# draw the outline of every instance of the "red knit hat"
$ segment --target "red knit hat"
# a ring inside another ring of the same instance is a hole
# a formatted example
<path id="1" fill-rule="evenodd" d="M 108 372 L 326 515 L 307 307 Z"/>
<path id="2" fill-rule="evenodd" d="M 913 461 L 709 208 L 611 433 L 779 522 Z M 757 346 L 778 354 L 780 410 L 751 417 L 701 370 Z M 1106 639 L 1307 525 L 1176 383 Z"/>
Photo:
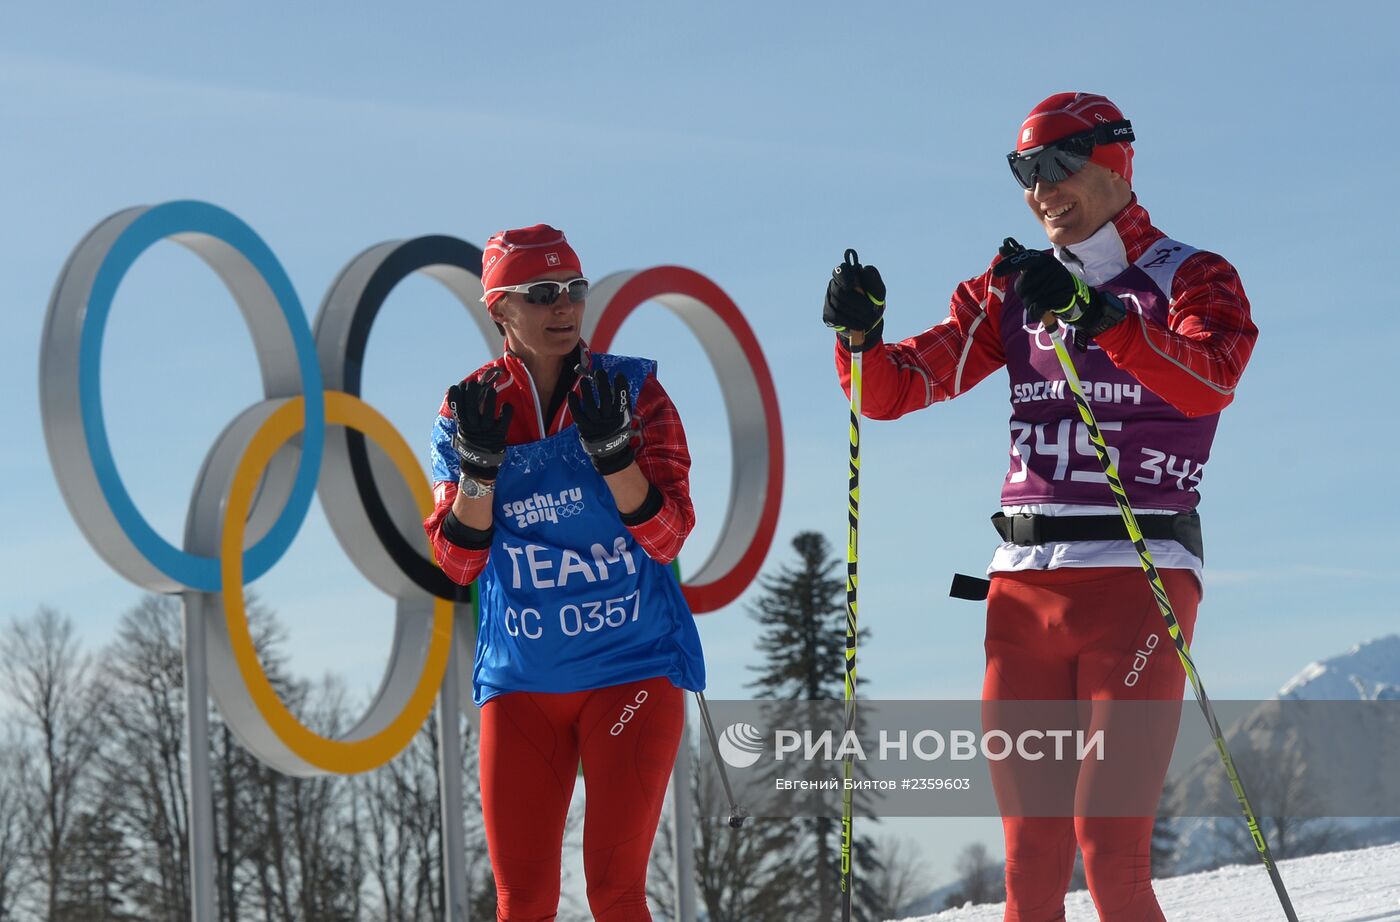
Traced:
<path id="1" fill-rule="evenodd" d="M 488 291 L 493 288 L 522 284 L 547 273 L 559 270 L 569 270 L 581 274 L 581 263 L 561 231 L 546 224 L 538 224 L 530 227 L 501 231 L 491 237 L 483 251 L 482 276 L 483 288 Z M 485 296 L 488 307 L 504 296 L 503 291 Z"/>
<path id="2" fill-rule="evenodd" d="M 1017 140 L 1016 150 L 1021 151 L 1047 144 L 1094 127 L 1098 124 L 1123 120 L 1124 116 L 1116 105 L 1102 95 L 1084 93 L 1066 92 L 1050 96 L 1034 108 L 1022 123 Z M 1095 145 L 1090 160 L 1118 174 L 1131 184 L 1133 150 L 1129 142 Z"/>

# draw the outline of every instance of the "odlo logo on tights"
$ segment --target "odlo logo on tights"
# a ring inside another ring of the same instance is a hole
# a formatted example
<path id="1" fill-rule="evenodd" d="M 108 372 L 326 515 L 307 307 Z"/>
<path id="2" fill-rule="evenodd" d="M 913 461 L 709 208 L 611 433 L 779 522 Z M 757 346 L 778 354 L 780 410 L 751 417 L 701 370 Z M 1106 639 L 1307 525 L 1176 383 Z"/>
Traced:
<path id="1" fill-rule="evenodd" d="M 1139 680 L 1141 672 L 1146 668 L 1150 657 L 1159 644 L 1159 636 L 1156 632 L 1147 637 L 1143 648 L 1135 651 L 1132 668 L 1124 680 L 1124 684 L 1129 687 L 1135 686 Z"/>
<path id="2" fill-rule="evenodd" d="M 648 699 L 649 695 L 646 689 L 638 690 L 633 703 L 625 705 L 622 712 L 610 731 L 611 735 L 615 737 L 620 735 L 642 704 Z"/>

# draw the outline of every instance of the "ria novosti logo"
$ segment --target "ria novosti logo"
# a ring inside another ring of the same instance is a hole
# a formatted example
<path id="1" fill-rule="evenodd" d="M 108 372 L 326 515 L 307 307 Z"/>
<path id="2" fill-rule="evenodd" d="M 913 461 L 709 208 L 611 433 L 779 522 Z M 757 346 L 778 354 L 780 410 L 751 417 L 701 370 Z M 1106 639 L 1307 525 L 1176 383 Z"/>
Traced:
<path id="1" fill-rule="evenodd" d="M 1014 735 L 1000 728 L 980 732 L 970 729 L 955 729 L 945 732 L 926 728 L 911 735 L 907 729 L 880 729 L 873 758 L 855 730 L 838 736 L 833 730 L 778 729 L 774 734 L 772 758 L 776 761 L 841 761 L 849 758 L 859 762 L 876 761 L 971 761 L 979 758 L 998 762 L 1012 757 L 1035 762 L 1046 758 L 1081 762 L 1091 758 L 1102 762 L 1106 757 L 1104 729 L 1100 728 L 1087 733 L 1083 728 L 1028 729 Z M 719 753 L 726 763 L 737 769 L 749 768 L 758 761 L 765 751 L 765 739 L 761 731 L 749 723 L 735 722 L 725 729 L 718 740 Z"/>
<path id="2" fill-rule="evenodd" d="M 755 764 L 762 754 L 764 738 L 761 732 L 751 724 L 741 722 L 728 725 L 718 740 L 718 749 L 724 761 L 734 768 L 748 768 Z"/>

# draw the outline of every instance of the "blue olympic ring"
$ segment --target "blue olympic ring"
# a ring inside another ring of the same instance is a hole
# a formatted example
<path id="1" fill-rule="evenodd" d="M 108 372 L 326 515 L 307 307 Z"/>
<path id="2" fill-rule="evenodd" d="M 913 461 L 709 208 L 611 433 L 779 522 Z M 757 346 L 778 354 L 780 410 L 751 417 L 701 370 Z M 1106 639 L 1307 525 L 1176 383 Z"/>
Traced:
<path id="1" fill-rule="evenodd" d="M 172 579 L 197 590 L 215 592 L 221 589 L 220 560 L 187 552 L 170 544 L 149 525 L 131 498 L 117 470 L 105 428 L 100 395 L 100 358 L 105 326 L 117 287 L 139 256 L 158 241 L 181 235 L 203 235 L 224 242 L 247 260 L 271 290 L 288 325 L 300 375 L 300 394 L 305 397 L 304 436 L 296 475 L 288 502 L 266 535 L 243 554 L 244 579 L 251 581 L 266 573 L 290 546 L 309 510 L 315 491 L 325 440 L 325 413 L 322 376 L 313 335 L 290 279 L 272 251 L 250 227 L 227 210 L 199 201 L 175 201 L 150 208 L 121 232 L 98 269 L 81 329 L 78 369 L 81 418 L 97 481 L 115 518 L 135 546 L 153 566 Z"/>

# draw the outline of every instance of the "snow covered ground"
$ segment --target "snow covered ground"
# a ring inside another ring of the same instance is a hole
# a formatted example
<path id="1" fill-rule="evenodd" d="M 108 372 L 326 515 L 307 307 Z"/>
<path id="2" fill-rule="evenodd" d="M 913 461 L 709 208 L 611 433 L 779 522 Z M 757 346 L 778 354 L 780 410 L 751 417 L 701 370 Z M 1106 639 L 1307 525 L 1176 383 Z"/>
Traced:
<path id="1" fill-rule="evenodd" d="M 1301 922 L 1400 922 L 1400 843 L 1355 851 L 1331 853 L 1279 862 L 1279 868 Z M 1236 866 L 1158 881 L 1154 885 L 1165 914 L 1173 922 L 1200 922 L 1204 920 L 1228 920 L 1232 922 L 1274 922 L 1285 918 L 1263 865 Z M 1003 904 L 988 904 L 949 910 L 905 922 L 1002 922 Z M 1098 918 L 1087 891 L 1070 894 L 1066 902 L 1066 922 L 1097 922 Z"/>

